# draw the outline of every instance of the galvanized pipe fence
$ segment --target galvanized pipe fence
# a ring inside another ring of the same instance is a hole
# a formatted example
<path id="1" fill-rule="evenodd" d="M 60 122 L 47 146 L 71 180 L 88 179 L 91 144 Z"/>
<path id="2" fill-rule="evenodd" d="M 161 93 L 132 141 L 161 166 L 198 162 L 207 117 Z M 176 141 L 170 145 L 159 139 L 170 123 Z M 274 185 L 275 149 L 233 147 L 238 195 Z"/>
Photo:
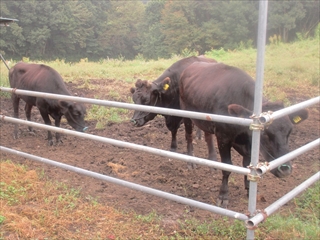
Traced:
<path id="1" fill-rule="evenodd" d="M 255 216 L 246 221 L 247 227 L 249 229 L 253 229 L 261 222 L 265 220 L 269 216 L 276 211 L 282 206 L 295 197 L 301 193 L 317 181 L 319 181 L 320 179 L 320 171 L 311 176 L 309 179 L 306 180 L 298 186 L 285 195 L 263 210 L 258 212 Z"/>
<path id="2" fill-rule="evenodd" d="M 266 35 L 267 17 L 267 13 L 268 1 L 259 1 L 259 13 L 258 30 L 257 49 L 256 72 L 255 94 L 254 97 L 254 105 L 253 112 L 254 116 L 260 116 L 262 108 L 263 90 L 264 63 L 265 43 Z M 251 160 L 250 165 L 255 169 L 259 163 L 260 145 L 260 138 L 261 130 L 258 128 L 252 128 L 252 139 Z M 249 185 L 249 190 L 248 209 L 250 218 L 254 216 L 256 211 L 256 204 L 258 185 L 257 181 L 250 180 Z M 254 239 L 254 230 L 250 228 L 247 228 L 247 239 Z M 253 124 L 257 126 L 261 124 L 260 119 L 255 117 L 253 120 Z M 253 171 L 251 180 L 257 178 L 257 171 Z"/>
<path id="3" fill-rule="evenodd" d="M 19 119 L 1 115 L 0 116 L 1 121 L 8 122 L 15 124 L 20 124 L 61 133 L 92 140 L 98 141 L 119 147 L 123 147 L 158 155 L 183 161 L 207 166 L 248 176 L 253 174 L 260 176 L 282 164 L 320 145 L 320 139 L 315 140 L 269 163 L 258 163 L 255 167 L 245 168 L 204 159 L 145 146 L 80 132 Z M 9 153 L 24 157 L 58 167 L 71 171 L 89 176 L 153 195 L 185 204 L 215 213 L 237 219 L 245 221 L 248 231 L 254 231 L 256 225 L 262 221 L 268 216 L 274 212 L 272 205 L 261 212 L 255 209 L 255 214 L 249 217 L 244 214 L 232 211 L 168 193 L 137 184 L 118 179 L 54 161 L 0 146 L 0 150 Z M 216 121 L 223 121 L 224 117 L 234 124 L 238 124 L 240 119 L 243 125 L 248 125 L 248 123 L 253 123 L 253 119 L 244 119 L 204 113 L 200 113 L 162 108 L 145 106 L 133 104 L 77 97 L 29 91 L 0 87 L 0 91 L 11 92 L 22 95 L 30 95 L 39 97 L 48 98 L 93 104 L 97 103 L 99 105 L 145 111 L 160 112 L 164 114 L 175 115 L 178 111 L 181 117 L 185 117 Z M 311 184 L 305 184 L 299 186 L 280 199 L 282 205 L 290 200 Z M 319 97 L 291 106 L 294 109 L 299 109 L 311 106 L 318 103 L 320 98 Z M 277 112 L 270 113 L 270 120 Z M 279 206 L 279 202 L 274 202 L 275 206 Z M 262 124 L 269 121 L 258 121 Z M 312 184 L 315 181 L 313 176 Z M 248 239 L 254 239 L 249 236 Z"/>
<path id="4" fill-rule="evenodd" d="M 237 219 L 242 220 L 248 220 L 248 217 L 244 214 L 233 211 L 197 201 L 172 194 L 162 191 L 130 182 L 108 176 L 76 167 L 55 161 L 48 159 L 29 154 L 23 152 L 0 146 L 1 151 L 9 153 L 47 164 L 57 167 L 80 174 L 81 174 L 101 180 L 113 183 L 125 187 L 143 192 L 177 202 L 195 207 L 215 213 Z"/>
<path id="5" fill-rule="evenodd" d="M 4 121 L 17 124 L 21 124 L 42 129 L 52 131 L 83 138 L 97 141 L 113 145 L 119 147 L 123 147 L 158 155 L 165 157 L 172 158 L 180 160 L 187 162 L 208 166 L 210 167 L 246 175 L 250 173 L 250 170 L 246 168 L 209 160 L 187 155 L 177 153 L 141 145 L 123 141 L 113 139 L 94 135 L 56 127 L 24 120 L 19 119 L 5 116 L 0 114 L 0 120 Z"/>
<path id="6" fill-rule="evenodd" d="M 249 126 L 253 123 L 252 119 L 241 118 L 235 117 L 225 116 L 214 114 L 195 112 L 173 109 L 143 105 L 105 100 L 88 98 L 75 96 L 69 96 L 65 95 L 31 91 L 12 88 L 6 87 L 0 87 L 0 92 L 14 93 L 18 95 L 24 95 L 37 97 L 46 98 L 84 103 L 97 105 L 118 108 L 123 108 L 131 110 L 136 110 L 140 111 L 156 113 L 160 114 L 177 116 L 209 121 L 221 122 L 231 124 L 235 124 L 245 126 Z M 263 124 L 268 123 L 272 119 L 276 119 L 284 116 L 296 111 L 306 108 L 310 107 L 320 102 L 320 96 L 313 98 L 308 100 L 274 112 L 267 112 L 259 114 L 258 115 L 259 124 Z"/>

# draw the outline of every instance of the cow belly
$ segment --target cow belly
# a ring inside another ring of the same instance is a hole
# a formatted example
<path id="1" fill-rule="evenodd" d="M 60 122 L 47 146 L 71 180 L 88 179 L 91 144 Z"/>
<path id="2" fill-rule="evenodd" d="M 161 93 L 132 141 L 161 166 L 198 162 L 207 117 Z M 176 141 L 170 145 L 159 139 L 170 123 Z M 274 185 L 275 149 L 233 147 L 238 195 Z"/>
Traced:
<path id="1" fill-rule="evenodd" d="M 215 124 L 214 122 L 206 121 L 202 120 L 192 119 L 193 122 L 197 127 L 206 132 L 213 134 L 215 133 Z"/>
<path id="2" fill-rule="evenodd" d="M 36 102 L 37 98 L 35 97 L 28 96 L 24 95 L 26 96 L 20 96 L 21 99 L 28 104 L 34 106 L 36 106 Z"/>

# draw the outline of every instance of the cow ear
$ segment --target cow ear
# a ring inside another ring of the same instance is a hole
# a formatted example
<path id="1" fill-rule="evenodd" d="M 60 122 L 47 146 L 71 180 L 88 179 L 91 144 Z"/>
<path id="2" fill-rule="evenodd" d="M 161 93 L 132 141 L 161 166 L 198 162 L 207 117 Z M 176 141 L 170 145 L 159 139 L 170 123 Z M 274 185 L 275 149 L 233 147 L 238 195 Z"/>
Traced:
<path id="1" fill-rule="evenodd" d="M 159 91 L 162 93 L 165 93 L 170 87 L 170 81 L 171 81 L 169 77 L 167 77 L 161 82 Z"/>
<path id="2" fill-rule="evenodd" d="M 71 105 L 71 103 L 67 101 L 59 100 L 58 103 L 61 108 L 62 108 L 62 112 L 65 113 Z"/>
<path id="3" fill-rule="evenodd" d="M 130 90 L 131 94 L 135 94 L 134 93 L 136 89 L 137 88 L 131 87 Z"/>
<path id="4" fill-rule="evenodd" d="M 252 115 L 252 111 L 249 110 L 240 105 L 236 104 L 230 104 L 228 107 L 228 111 L 231 116 L 236 117 L 248 118 Z"/>
<path id="5" fill-rule="evenodd" d="M 289 118 L 293 124 L 297 124 L 303 121 L 308 118 L 308 110 L 304 109 L 297 111 L 288 115 Z"/>

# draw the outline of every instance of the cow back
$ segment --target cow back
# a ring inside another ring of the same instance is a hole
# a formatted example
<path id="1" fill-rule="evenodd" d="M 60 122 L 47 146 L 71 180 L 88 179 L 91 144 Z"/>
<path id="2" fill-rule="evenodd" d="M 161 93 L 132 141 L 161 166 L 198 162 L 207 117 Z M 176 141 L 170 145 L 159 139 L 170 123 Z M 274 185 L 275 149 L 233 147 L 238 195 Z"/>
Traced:
<path id="1" fill-rule="evenodd" d="M 233 104 L 239 104 L 251 110 L 253 109 L 254 93 L 254 80 L 246 73 L 240 69 L 220 63 L 195 62 L 190 65 L 183 73 L 180 80 L 180 96 L 184 103 L 186 110 L 206 112 L 216 114 L 228 115 L 228 105 Z"/>
<path id="2" fill-rule="evenodd" d="M 52 68 L 48 66 L 41 64 L 32 64 L 20 62 L 10 69 L 9 74 L 9 81 L 12 88 L 35 91 L 68 95 L 71 95 L 69 91 L 68 91 L 62 78 L 58 72 Z"/>

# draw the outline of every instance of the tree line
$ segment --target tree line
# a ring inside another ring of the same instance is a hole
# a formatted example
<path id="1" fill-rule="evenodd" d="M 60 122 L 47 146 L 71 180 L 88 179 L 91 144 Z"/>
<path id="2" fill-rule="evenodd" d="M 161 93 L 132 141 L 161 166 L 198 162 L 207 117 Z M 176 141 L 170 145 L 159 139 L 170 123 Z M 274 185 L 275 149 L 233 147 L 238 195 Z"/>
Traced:
<path id="1" fill-rule="evenodd" d="M 120 58 L 132 59 L 138 56 L 148 59 L 166 58 L 184 51 L 191 51 L 202 54 L 213 49 L 236 49 L 240 45 L 254 48 L 257 37 L 259 1 L 221 1 L 203 0 L 199 1 L 155 0 L 140 0 L 124 1 L 102 0 L 1 0 L 1 17 L 17 18 L 19 22 L 13 23 L 8 27 L 0 27 L 0 51 L 7 58 L 16 58 L 27 57 L 33 59 L 66 59 L 71 61 L 83 58 L 94 60 L 109 58 Z M 306 0 L 294 1 L 269 1 L 268 8 L 268 37 L 276 37 L 278 41 L 286 42 L 295 40 L 297 36 L 306 38 L 313 35 L 316 28 L 319 23 L 319 2 Z"/>

